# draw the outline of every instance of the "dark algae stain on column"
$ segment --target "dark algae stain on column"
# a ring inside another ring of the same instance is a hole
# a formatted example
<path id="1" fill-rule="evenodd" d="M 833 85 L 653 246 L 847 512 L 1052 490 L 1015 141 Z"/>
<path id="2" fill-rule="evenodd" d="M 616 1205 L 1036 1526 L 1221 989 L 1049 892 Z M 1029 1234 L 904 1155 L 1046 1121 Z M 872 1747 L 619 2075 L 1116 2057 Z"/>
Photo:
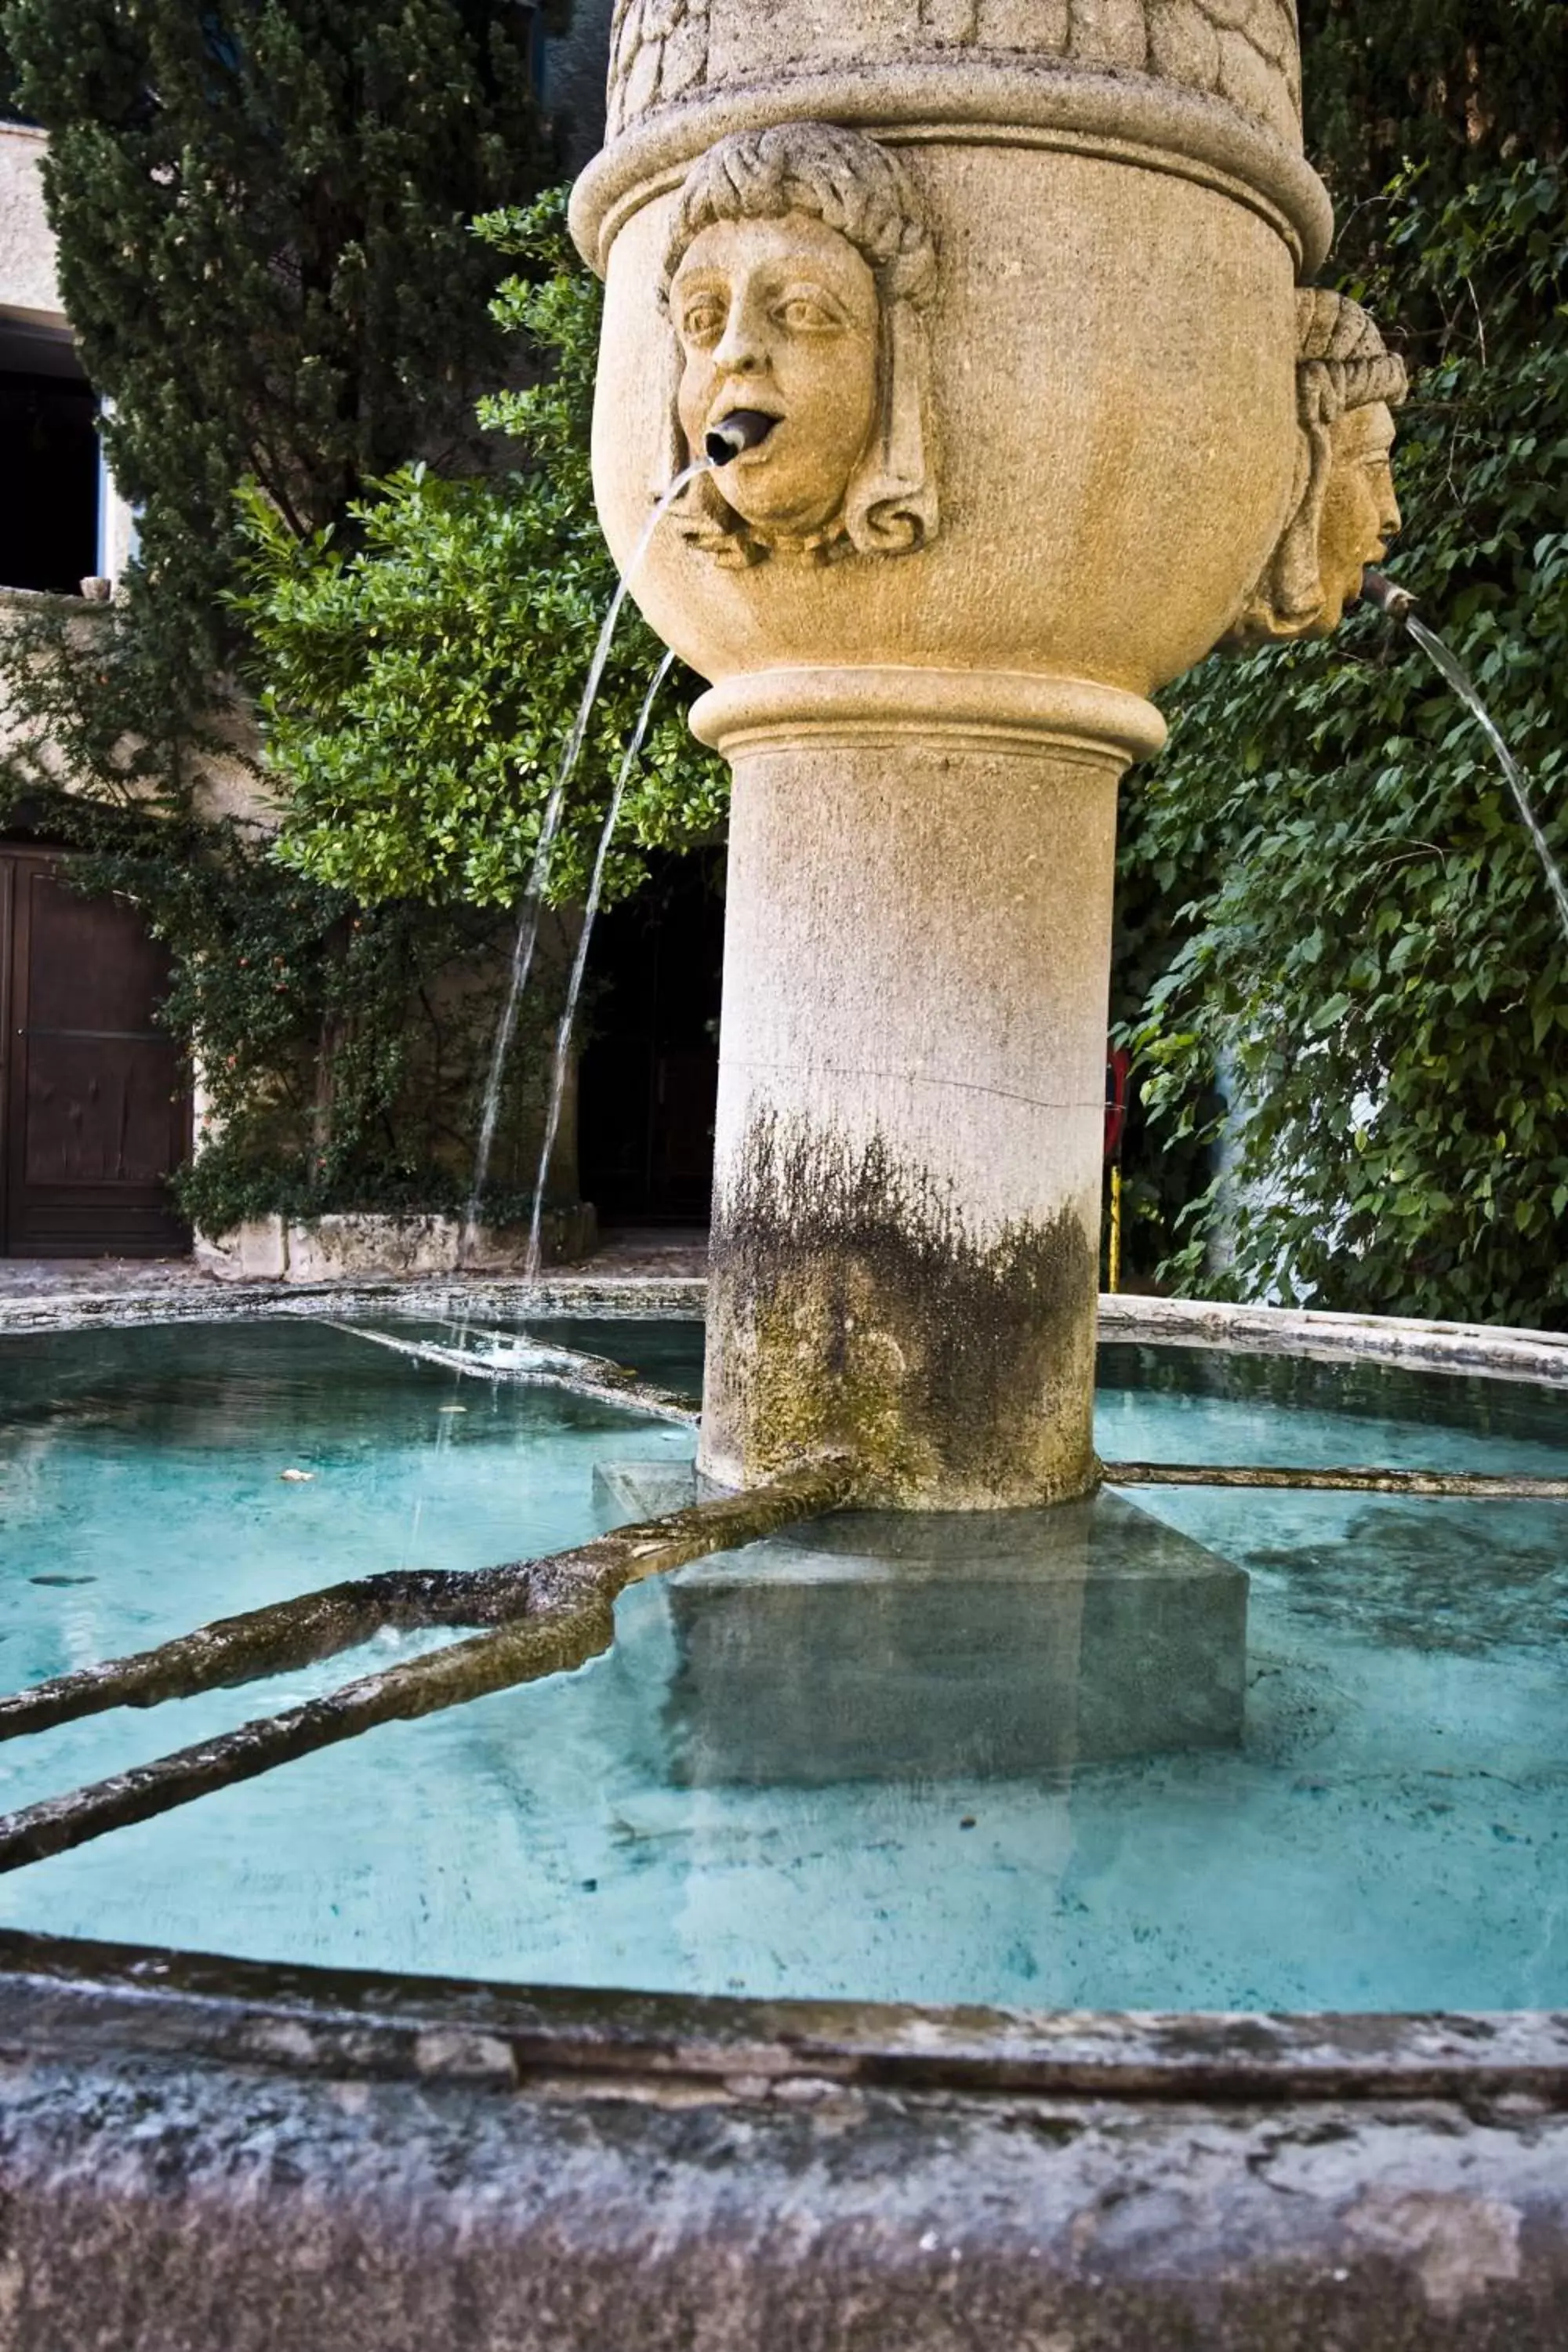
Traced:
<path id="1" fill-rule="evenodd" d="M 846 1447 L 867 1465 L 867 1499 L 935 1508 L 1035 1504 L 1083 1492 L 1094 1482 L 1089 1422 L 1097 1272 L 1091 1241 L 1070 1207 L 1038 1223 L 1014 1220 L 981 1242 L 949 1192 L 922 1171 L 900 1166 L 881 1139 L 856 1147 L 839 1134 L 768 1115 L 752 1122 L 742 1160 L 719 1196 L 710 1260 L 719 1327 L 707 1408 L 713 1443 L 753 1477 L 825 1446 Z"/>

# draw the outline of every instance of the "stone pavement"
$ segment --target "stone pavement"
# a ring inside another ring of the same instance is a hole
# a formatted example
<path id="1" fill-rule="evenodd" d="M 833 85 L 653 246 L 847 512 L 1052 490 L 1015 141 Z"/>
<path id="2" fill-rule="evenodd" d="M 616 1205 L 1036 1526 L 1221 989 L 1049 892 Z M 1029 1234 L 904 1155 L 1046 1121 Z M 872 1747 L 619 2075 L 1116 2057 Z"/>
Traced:
<path id="1" fill-rule="evenodd" d="M 0 1302 L 18 1297 L 101 1295 L 113 1290 L 132 1298 L 188 1288 L 196 1293 L 221 1292 L 232 1287 L 200 1268 L 190 1255 L 156 1258 L 0 1258 Z M 691 1227 L 644 1228 L 607 1229 L 597 1250 L 580 1266 L 551 1269 L 557 1278 L 580 1271 L 595 1280 L 658 1276 L 700 1280 L 706 1271 L 706 1231 Z M 347 1286 L 364 1287 L 363 1276 Z"/>

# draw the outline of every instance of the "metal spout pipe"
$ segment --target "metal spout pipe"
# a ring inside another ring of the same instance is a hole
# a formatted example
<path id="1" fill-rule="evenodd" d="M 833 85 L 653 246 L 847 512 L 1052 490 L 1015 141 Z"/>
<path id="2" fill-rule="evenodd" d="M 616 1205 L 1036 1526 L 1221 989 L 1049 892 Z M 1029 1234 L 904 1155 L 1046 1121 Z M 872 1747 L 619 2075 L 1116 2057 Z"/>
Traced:
<path id="1" fill-rule="evenodd" d="M 721 467 L 765 440 L 779 420 L 775 415 L 754 410 L 742 409 L 731 412 L 706 433 L 704 441 L 705 454 L 714 467 Z"/>
<path id="2" fill-rule="evenodd" d="M 1407 590 L 1391 581 L 1380 572 L 1369 565 L 1363 572 L 1361 595 L 1392 621 L 1403 624 L 1415 609 L 1416 600 Z"/>

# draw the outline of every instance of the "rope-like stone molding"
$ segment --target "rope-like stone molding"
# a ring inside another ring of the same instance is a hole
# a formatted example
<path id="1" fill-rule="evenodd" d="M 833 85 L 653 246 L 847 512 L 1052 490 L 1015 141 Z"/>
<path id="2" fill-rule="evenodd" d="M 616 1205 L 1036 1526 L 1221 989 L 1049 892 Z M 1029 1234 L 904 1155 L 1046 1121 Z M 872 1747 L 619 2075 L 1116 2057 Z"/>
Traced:
<path id="1" fill-rule="evenodd" d="M 980 57 L 963 62 L 918 56 L 866 68 L 845 66 L 720 87 L 654 110 L 606 146 L 577 179 L 571 202 L 571 230 L 585 260 L 603 274 L 616 234 L 635 211 L 679 184 L 695 157 L 722 137 L 766 121 L 821 120 L 861 130 L 891 146 L 931 142 L 1037 144 L 1184 176 L 1255 209 L 1288 242 L 1301 275 L 1311 276 L 1327 255 L 1333 233 L 1332 206 L 1321 182 L 1301 153 L 1226 102 L 1144 75 L 1121 76 L 1062 68 L 1044 70 L 1021 58 Z"/>
<path id="2" fill-rule="evenodd" d="M 870 29 L 865 46 L 874 56 L 933 53 L 960 60 L 1005 56 L 1021 65 L 1073 67 L 1084 71 L 1137 74 L 1226 103 L 1288 145 L 1300 146 L 1300 62 L 1294 0 L 921 0 L 903 13 L 887 11 L 884 39 Z M 617 0 L 612 29 L 607 95 L 607 136 L 615 138 L 652 110 L 722 88 L 736 76 L 715 56 L 712 0 Z"/>

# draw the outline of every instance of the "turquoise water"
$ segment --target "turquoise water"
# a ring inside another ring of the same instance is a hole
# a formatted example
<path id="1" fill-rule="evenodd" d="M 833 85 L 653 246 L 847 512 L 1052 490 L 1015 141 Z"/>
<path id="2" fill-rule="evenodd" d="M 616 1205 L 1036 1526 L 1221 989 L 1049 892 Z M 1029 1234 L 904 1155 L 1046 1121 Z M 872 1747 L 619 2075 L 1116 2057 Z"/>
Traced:
<path id="1" fill-rule="evenodd" d="M 1068 1767 L 1005 1780 L 928 1772 L 829 1786 L 689 1783 L 679 1738 L 686 1593 L 649 1584 L 625 1596 L 616 1652 L 573 1676 L 378 1732 L 0 1881 L 0 1921 L 39 1929 L 285 1958 L 571 1984 L 1095 2008 L 1407 2009 L 1568 2006 L 1568 1505 L 1148 1489 L 1136 1505 L 1249 1573 L 1245 1727 L 1239 1745 Z M 378 1568 L 479 1566 L 575 1541 L 606 1522 L 592 1493 L 596 1463 L 683 1460 L 690 1434 L 558 1392 L 479 1385 L 314 1326 L 265 1324 L 0 1341 L 0 1675 L 10 1688 L 310 1585 Z M 1115 1349 L 1104 1351 L 1097 1438 L 1107 1457 L 1568 1471 L 1565 1402 L 1529 1386 Z M 0 1748 L 0 1804 L 9 1809 L 345 1680 L 363 1657 L 142 1714 L 121 1713 Z M 696 1381 L 696 1327 L 610 1324 L 561 1333 L 675 1387 Z"/>

